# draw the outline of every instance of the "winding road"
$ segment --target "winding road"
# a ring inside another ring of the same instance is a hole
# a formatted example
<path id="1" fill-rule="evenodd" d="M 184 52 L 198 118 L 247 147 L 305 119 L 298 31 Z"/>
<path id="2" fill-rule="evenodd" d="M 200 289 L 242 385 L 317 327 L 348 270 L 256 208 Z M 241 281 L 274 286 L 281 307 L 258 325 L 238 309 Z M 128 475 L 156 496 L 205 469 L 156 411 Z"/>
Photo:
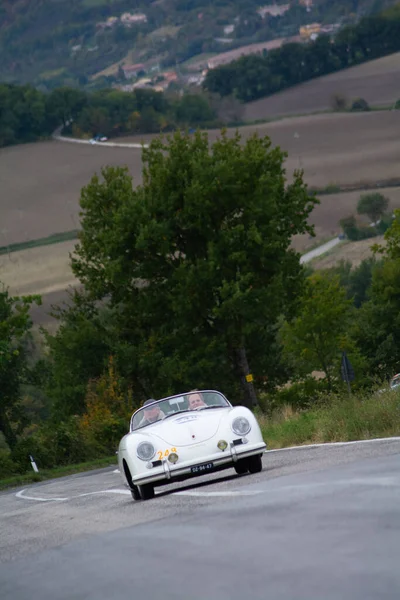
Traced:
<path id="1" fill-rule="evenodd" d="M 0 494 L 0 599 L 5 600 L 125 600 L 130 597 L 155 600 L 326 600 L 398 600 L 400 593 L 400 438 L 368 442 L 317 446 L 266 452 L 263 459 L 264 469 L 260 474 L 239 476 L 228 471 L 159 489 L 155 499 L 147 502 L 133 502 L 115 467 L 45 482 Z"/>

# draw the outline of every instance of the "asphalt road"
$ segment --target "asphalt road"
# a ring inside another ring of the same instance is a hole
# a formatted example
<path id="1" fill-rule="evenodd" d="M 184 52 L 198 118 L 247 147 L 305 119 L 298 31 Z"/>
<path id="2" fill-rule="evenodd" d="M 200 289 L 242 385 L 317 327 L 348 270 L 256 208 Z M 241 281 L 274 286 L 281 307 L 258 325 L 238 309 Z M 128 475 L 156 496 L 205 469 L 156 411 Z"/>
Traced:
<path id="1" fill-rule="evenodd" d="M 134 503 L 113 468 L 51 481 L 0 494 L 0 600 L 107 600 L 131 597 L 155 600 L 241 600 L 245 599 L 300 600 L 399 600 L 400 591 L 400 440 L 271 452 L 264 455 L 264 471 L 258 475 L 232 476 L 230 471 L 159 489 L 155 500 Z"/>

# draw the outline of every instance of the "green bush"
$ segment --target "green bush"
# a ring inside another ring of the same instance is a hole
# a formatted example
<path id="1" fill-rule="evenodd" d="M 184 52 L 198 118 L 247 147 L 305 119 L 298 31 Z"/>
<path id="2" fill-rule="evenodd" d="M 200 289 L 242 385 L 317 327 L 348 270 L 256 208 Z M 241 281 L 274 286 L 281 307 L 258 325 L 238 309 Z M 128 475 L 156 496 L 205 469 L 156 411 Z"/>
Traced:
<path id="1" fill-rule="evenodd" d="M 368 103 L 365 99 L 361 98 L 356 98 L 352 103 L 350 111 L 369 111 L 370 107 Z"/>
<path id="2" fill-rule="evenodd" d="M 273 410 L 288 405 L 297 409 L 309 407 L 315 403 L 326 390 L 326 382 L 323 380 L 318 380 L 312 377 L 310 377 L 302 381 L 294 383 L 287 387 L 278 390 L 269 396 L 269 405 Z"/>
<path id="3" fill-rule="evenodd" d="M 31 435 L 19 439 L 11 454 L 12 459 L 17 466 L 20 473 L 26 472 L 30 467 L 30 454 L 34 457 L 35 461 L 39 468 L 47 469 L 59 466 L 83 462 L 96 456 L 92 448 L 84 442 L 82 435 L 74 419 L 57 424 L 45 424 L 40 427 Z"/>
<path id="4" fill-rule="evenodd" d="M 18 466 L 12 461 L 11 457 L 10 452 L 2 449 L 0 449 L 0 479 L 9 477 L 18 473 Z"/>

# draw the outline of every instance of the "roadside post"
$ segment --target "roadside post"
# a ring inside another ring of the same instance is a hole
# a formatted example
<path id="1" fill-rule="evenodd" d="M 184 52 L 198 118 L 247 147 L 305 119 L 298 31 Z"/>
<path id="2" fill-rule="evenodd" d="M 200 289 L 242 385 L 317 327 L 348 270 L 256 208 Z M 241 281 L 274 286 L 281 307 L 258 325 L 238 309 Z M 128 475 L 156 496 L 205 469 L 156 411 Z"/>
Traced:
<path id="1" fill-rule="evenodd" d="M 30 455 L 30 461 L 33 469 L 36 474 L 37 472 L 38 474 L 39 470 L 34 459 L 32 455 Z"/>
<path id="2" fill-rule="evenodd" d="M 351 387 L 350 382 L 355 380 L 355 375 L 354 370 L 349 360 L 345 351 L 342 351 L 341 372 L 342 379 L 347 383 L 349 395 L 351 395 Z"/>

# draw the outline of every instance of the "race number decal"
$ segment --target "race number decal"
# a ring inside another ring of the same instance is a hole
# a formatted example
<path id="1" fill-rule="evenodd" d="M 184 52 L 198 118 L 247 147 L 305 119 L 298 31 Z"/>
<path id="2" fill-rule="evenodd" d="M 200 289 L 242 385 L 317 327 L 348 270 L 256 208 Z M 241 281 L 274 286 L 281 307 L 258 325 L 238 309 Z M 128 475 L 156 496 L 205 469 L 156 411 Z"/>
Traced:
<path id="1" fill-rule="evenodd" d="M 168 457 L 170 453 L 176 453 L 177 451 L 175 447 L 169 449 L 167 449 L 164 451 L 157 451 L 158 456 L 158 460 L 161 460 Z"/>

